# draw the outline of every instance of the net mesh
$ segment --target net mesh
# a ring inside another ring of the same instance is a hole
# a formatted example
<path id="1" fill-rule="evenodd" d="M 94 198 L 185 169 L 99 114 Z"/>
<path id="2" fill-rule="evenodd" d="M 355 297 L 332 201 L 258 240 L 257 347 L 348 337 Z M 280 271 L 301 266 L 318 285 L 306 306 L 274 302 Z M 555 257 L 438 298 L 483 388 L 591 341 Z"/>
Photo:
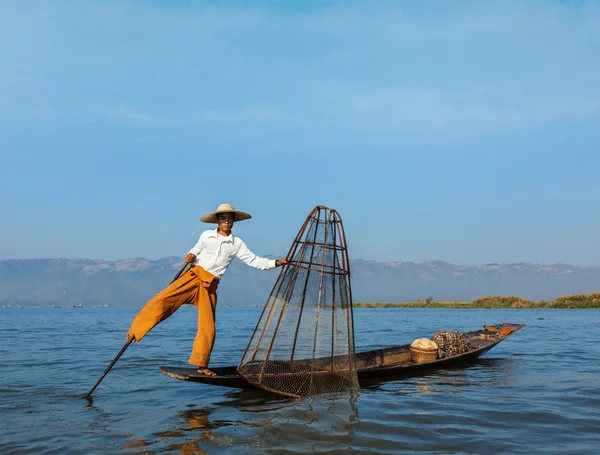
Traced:
<path id="1" fill-rule="evenodd" d="M 238 367 L 238 372 L 250 382 L 264 389 L 288 396 L 301 397 L 324 393 L 333 393 L 358 389 L 354 352 L 354 336 L 349 261 L 344 230 L 340 216 L 335 210 L 318 205 L 309 215 L 297 235 L 287 256 L 289 261 L 282 269 L 267 301 L 254 332 Z"/>

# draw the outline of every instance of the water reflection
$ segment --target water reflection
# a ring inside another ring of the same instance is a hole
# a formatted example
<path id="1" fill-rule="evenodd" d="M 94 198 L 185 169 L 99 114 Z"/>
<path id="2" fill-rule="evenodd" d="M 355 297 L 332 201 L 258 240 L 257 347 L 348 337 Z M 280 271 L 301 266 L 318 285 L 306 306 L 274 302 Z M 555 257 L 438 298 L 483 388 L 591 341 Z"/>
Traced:
<path id="1" fill-rule="evenodd" d="M 216 447 L 244 446 L 253 448 L 260 453 L 264 449 L 277 448 L 284 451 L 291 443 L 297 451 L 299 446 L 305 445 L 307 450 L 318 441 L 320 445 L 325 444 L 333 450 L 340 450 L 350 447 L 349 441 L 359 423 L 356 397 L 321 396 L 303 400 L 293 400 L 259 394 L 250 394 L 246 391 L 232 391 L 224 395 L 226 399 L 211 403 L 210 407 L 188 408 L 179 412 L 161 429 L 152 433 L 152 438 L 139 438 L 129 434 L 130 439 L 120 450 L 134 452 L 144 447 L 144 453 L 179 453 L 183 455 L 213 453 Z"/>
<path id="2" fill-rule="evenodd" d="M 199 442 L 209 440 L 212 436 L 212 432 L 213 424 L 210 423 L 208 416 L 213 410 L 195 409 L 190 409 L 182 412 L 179 417 L 185 421 L 186 427 L 182 429 L 183 432 L 172 431 L 163 433 L 158 432 L 153 434 L 158 437 L 177 437 L 186 439 L 190 437 L 187 433 L 191 432 L 195 436 L 190 439 L 181 443 L 173 443 L 165 449 L 167 452 L 178 451 L 181 455 L 204 454 L 209 453 L 200 448 Z M 221 422 L 215 427 L 235 424 L 232 422 Z"/>
<path id="3" fill-rule="evenodd" d="M 352 440 L 360 424 L 358 407 L 356 403 L 356 397 L 347 397 L 341 398 L 330 396 L 325 397 L 321 396 L 297 402 L 294 406 L 286 408 L 272 416 L 271 424 L 261 427 L 256 435 L 261 447 L 267 447 L 271 450 L 283 453 L 305 453 L 319 451 L 341 453 L 352 449 Z"/>
<path id="4" fill-rule="evenodd" d="M 170 428 L 160 431 L 153 432 L 152 436 L 159 438 L 151 441 L 135 438 L 123 445 L 120 450 L 137 449 L 154 445 L 166 445 L 154 451 L 145 449 L 145 453 L 160 453 L 164 452 L 171 453 L 177 452 L 183 455 L 200 454 L 204 454 L 208 453 L 199 446 L 200 442 L 211 439 L 212 435 L 212 429 L 219 426 L 231 425 L 235 422 L 221 422 L 216 426 L 210 422 L 209 416 L 213 411 L 213 409 L 188 409 L 179 413 L 177 428 Z M 183 442 L 172 442 L 175 439 Z"/>
<path id="5" fill-rule="evenodd" d="M 428 374 L 421 373 L 393 378 L 374 379 L 360 384 L 369 392 L 386 392 L 398 395 L 404 395 L 442 393 L 460 394 L 472 387 L 491 387 L 500 386 L 507 387 L 515 385 L 518 377 L 517 370 L 519 363 L 517 359 L 511 358 L 480 358 L 474 362 L 433 371 Z"/>
<path id="6" fill-rule="evenodd" d="M 215 403 L 217 405 L 238 408 L 247 412 L 263 412 L 266 410 L 275 410 L 294 405 L 298 400 L 265 392 L 260 390 L 246 389 L 232 389 L 222 395 L 224 399 Z"/>

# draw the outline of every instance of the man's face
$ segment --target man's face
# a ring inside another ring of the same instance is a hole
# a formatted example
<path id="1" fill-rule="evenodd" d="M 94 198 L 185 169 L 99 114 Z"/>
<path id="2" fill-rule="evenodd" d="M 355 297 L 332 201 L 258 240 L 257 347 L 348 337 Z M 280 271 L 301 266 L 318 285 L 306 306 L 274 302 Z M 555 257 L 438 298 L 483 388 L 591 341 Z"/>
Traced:
<path id="1" fill-rule="evenodd" d="M 222 213 L 217 215 L 217 218 L 219 230 L 228 233 L 230 232 L 233 225 L 234 224 L 235 216 L 233 213 Z"/>

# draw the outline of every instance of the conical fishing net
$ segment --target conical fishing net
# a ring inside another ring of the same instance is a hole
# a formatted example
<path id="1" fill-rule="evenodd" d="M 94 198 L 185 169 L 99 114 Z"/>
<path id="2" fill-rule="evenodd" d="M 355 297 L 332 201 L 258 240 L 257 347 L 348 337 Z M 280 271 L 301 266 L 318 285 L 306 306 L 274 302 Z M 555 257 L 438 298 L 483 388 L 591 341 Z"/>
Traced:
<path id="1" fill-rule="evenodd" d="M 288 255 L 288 264 L 284 265 L 267 301 L 254 332 L 238 367 L 238 372 L 250 382 L 264 389 L 288 396 L 301 397 L 324 393 L 332 393 L 359 389 L 355 366 L 354 335 L 349 261 L 344 230 L 341 218 L 335 210 L 318 205 L 309 215 L 295 238 Z"/>

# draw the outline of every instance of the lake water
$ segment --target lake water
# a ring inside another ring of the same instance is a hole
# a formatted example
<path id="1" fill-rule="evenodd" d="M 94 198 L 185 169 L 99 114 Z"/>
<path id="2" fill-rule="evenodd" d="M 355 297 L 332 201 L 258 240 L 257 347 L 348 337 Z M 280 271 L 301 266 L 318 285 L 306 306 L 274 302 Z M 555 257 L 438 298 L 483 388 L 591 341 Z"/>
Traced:
<path id="1" fill-rule="evenodd" d="M 0 309 L 0 454 L 272 454 L 306 453 L 396 454 L 401 453 L 546 454 L 551 453 L 578 454 L 598 453 L 600 441 L 600 310 L 355 309 L 357 351 L 406 343 L 439 330 L 472 330 L 503 321 L 528 324 L 525 328 L 493 349 L 468 368 L 442 370 L 419 377 L 384 382 L 362 389 L 358 399 L 323 397 L 295 401 L 253 392 L 214 387 L 175 380 L 160 374 L 157 365 L 185 366 L 195 333 L 196 309 L 185 307 L 128 350 L 95 391 L 91 403 L 77 396 L 87 392 L 122 347 L 126 330 L 137 310 L 122 308 L 92 309 Z M 237 365 L 260 313 L 260 308 L 223 307 L 218 308 L 217 341 L 210 366 Z"/>

